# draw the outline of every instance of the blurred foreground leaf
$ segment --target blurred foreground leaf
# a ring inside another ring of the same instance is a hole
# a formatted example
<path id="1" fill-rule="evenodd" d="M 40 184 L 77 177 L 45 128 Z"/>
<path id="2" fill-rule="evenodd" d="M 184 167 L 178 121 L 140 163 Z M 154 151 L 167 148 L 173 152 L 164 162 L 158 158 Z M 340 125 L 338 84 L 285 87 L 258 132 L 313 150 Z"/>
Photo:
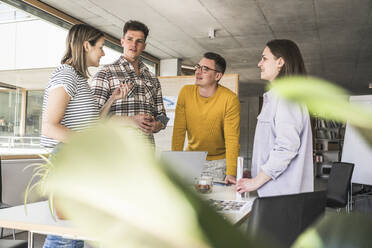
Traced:
<path id="1" fill-rule="evenodd" d="M 346 123 L 347 122 L 356 127 L 369 144 L 372 146 L 372 110 L 363 105 L 350 103 L 348 92 L 339 87 L 324 80 L 312 77 L 294 76 L 296 77 L 285 77 L 274 81 L 270 86 L 278 95 L 287 99 L 307 105 L 310 113 L 324 119 L 333 120 Z"/>
<path id="2" fill-rule="evenodd" d="M 58 206 L 67 218 L 72 220 L 88 237 L 101 243 L 102 247 L 108 248 L 129 247 L 265 247 L 260 244 L 255 243 L 224 219 L 199 198 L 197 194 L 184 184 L 165 166 L 156 159 L 153 148 L 136 128 L 119 126 L 114 123 L 101 123 L 97 127 L 79 134 L 72 138 L 69 144 L 62 147 L 55 160 L 55 168 L 49 179 L 49 190 L 55 194 L 58 199 Z"/>
<path id="3" fill-rule="evenodd" d="M 372 238 L 371 234 L 372 226 L 372 216 L 354 213 L 350 214 L 328 213 L 315 224 L 309 228 L 302 234 L 299 237 L 292 247 L 293 248 L 351 248 L 372 247 Z"/>

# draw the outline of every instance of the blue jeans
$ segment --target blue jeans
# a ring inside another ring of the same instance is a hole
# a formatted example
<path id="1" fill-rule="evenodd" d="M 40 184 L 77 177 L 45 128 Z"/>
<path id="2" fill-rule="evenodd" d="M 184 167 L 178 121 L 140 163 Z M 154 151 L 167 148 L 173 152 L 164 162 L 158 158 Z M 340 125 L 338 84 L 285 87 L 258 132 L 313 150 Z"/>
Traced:
<path id="1" fill-rule="evenodd" d="M 81 240 L 77 240 L 67 239 L 60 236 L 51 235 L 47 235 L 47 236 L 44 243 L 43 248 L 83 248 L 84 246 L 84 242 Z"/>

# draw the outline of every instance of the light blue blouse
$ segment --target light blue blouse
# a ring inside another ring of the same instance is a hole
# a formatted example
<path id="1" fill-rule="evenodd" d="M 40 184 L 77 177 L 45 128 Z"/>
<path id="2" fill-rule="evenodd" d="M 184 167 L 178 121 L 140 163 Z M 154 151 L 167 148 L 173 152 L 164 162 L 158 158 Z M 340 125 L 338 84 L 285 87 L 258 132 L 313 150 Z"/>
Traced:
<path id="1" fill-rule="evenodd" d="M 314 189 L 313 166 L 313 159 L 312 136 L 309 114 L 307 108 L 277 97 L 274 92 L 271 90 L 263 95 L 263 106 L 261 112 L 257 118 L 258 120 L 255 133 L 252 162 L 252 176 L 255 177 L 261 170 L 272 179 L 258 189 L 258 193 L 260 197 L 277 195 L 301 193 L 302 192 L 312 192 Z"/>

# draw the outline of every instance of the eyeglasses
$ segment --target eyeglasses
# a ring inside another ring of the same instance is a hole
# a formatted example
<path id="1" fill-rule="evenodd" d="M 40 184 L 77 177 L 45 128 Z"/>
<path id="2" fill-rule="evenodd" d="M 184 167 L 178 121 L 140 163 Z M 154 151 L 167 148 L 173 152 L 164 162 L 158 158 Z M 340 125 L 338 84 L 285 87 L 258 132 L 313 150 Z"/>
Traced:
<path id="1" fill-rule="evenodd" d="M 200 70 L 204 73 L 206 73 L 210 70 L 212 70 L 216 72 L 220 72 L 220 71 L 210 68 L 206 66 L 202 66 L 198 64 L 197 63 L 194 67 L 195 71 L 199 69 L 202 69 Z"/>

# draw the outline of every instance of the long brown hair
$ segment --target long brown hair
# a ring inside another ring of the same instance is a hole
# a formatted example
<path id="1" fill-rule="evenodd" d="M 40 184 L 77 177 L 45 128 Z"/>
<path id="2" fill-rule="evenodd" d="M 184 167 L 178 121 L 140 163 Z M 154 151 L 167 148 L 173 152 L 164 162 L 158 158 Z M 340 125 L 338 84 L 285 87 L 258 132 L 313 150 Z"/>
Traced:
<path id="1" fill-rule="evenodd" d="M 292 75 L 305 75 L 307 74 L 303 59 L 300 51 L 298 47 L 295 42 L 285 39 L 276 39 L 268 42 L 266 45 L 270 50 L 273 55 L 277 58 L 282 57 L 285 62 L 279 73 L 277 77 Z"/>
<path id="2" fill-rule="evenodd" d="M 61 61 L 61 64 L 66 64 L 70 65 L 80 74 L 87 79 L 89 74 L 88 69 L 86 62 L 86 55 L 83 44 L 87 40 L 93 47 L 99 39 L 105 35 L 102 32 L 95 28 L 86 24 L 76 24 L 69 30 L 68 35 L 66 41 L 66 50 L 64 55 Z"/>

